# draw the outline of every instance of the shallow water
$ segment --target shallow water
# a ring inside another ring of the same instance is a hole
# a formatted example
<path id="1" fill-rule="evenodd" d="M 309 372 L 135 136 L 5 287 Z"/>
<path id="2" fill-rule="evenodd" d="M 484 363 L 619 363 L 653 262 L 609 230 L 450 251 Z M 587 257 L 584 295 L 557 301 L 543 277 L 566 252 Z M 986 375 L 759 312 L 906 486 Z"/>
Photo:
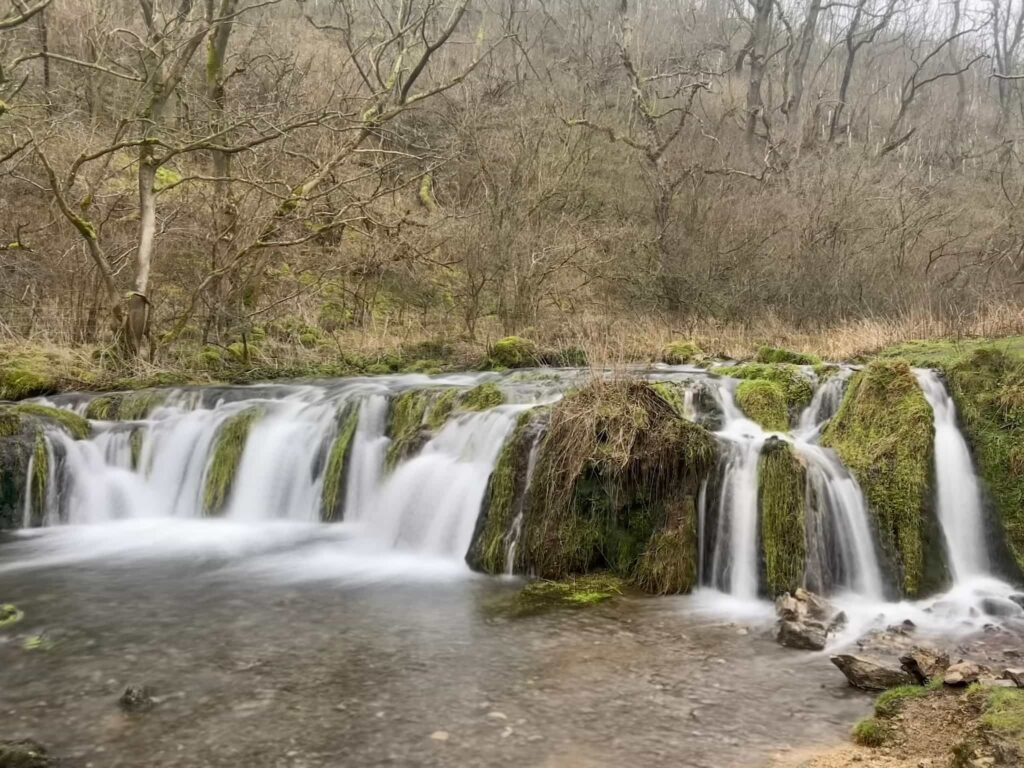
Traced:
<path id="1" fill-rule="evenodd" d="M 14 602 L 25 611 L 25 620 L 0 632 L 0 738 L 36 738 L 73 768 L 88 766 L 602 766 L 607 765 L 758 766 L 789 746 L 838 741 L 869 707 L 869 698 L 850 690 L 825 655 L 788 651 L 771 641 L 768 619 L 747 619 L 743 627 L 701 612 L 701 598 L 625 598 L 588 609 L 511 619 L 496 610 L 519 583 L 473 576 L 456 563 L 363 556 L 350 547 L 345 526 L 179 524 L 172 530 L 159 524 L 71 527 L 0 539 L 0 602 Z M 160 702 L 149 712 L 126 716 L 116 704 L 126 685 L 149 685 Z M 46 648 L 26 651 L 24 641 L 40 634 Z"/>

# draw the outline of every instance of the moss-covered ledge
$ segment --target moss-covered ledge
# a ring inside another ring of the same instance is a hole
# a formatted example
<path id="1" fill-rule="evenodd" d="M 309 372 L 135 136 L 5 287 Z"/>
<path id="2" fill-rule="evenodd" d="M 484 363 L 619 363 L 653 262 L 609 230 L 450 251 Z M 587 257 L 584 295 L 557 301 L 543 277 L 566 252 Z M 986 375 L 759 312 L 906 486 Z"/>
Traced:
<path id="1" fill-rule="evenodd" d="M 822 444 L 835 450 L 861 486 L 873 515 L 875 526 L 884 554 L 897 572 L 901 593 L 912 597 L 939 586 L 931 575 L 926 579 L 926 551 L 931 565 L 944 562 L 944 554 L 931 507 L 930 481 L 932 474 L 934 442 L 933 414 L 909 365 L 902 360 L 875 360 L 852 377 L 839 410 L 822 435 Z"/>
<path id="2" fill-rule="evenodd" d="M 771 437 L 762 448 L 759 466 L 758 481 L 759 504 L 761 509 L 760 536 L 763 551 L 764 583 L 770 596 L 774 598 L 785 592 L 793 592 L 803 584 L 806 567 L 806 536 L 805 527 L 806 469 L 788 442 Z"/>

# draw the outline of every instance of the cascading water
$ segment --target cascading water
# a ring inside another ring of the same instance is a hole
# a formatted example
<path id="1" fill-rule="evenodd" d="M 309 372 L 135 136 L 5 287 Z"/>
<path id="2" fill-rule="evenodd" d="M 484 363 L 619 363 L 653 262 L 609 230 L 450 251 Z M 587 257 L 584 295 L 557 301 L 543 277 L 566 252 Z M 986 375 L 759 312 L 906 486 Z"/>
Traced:
<path id="1" fill-rule="evenodd" d="M 944 537 L 950 568 L 955 584 L 968 578 L 989 573 L 990 564 L 985 544 L 981 493 L 973 466 L 969 449 L 958 427 L 955 404 L 935 371 L 920 369 L 915 374 L 927 401 L 933 410 L 935 431 L 934 460 L 936 487 L 937 516 Z"/>

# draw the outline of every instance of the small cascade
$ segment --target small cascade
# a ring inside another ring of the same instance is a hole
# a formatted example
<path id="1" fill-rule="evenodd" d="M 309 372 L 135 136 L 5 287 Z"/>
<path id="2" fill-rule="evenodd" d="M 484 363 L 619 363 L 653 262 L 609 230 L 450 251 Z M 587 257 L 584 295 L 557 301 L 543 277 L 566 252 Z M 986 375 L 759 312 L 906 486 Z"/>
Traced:
<path id="1" fill-rule="evenodd" d="M 758 526 L 759 520 L 758 489 L 758 470 L 760 455 L 766 436 L 759 425 L 745 417 L 736 405 L 729 387 L 724 384 L 718 388 L 717 397 L 722 410 L 724 422 L 717 434 L 722 440 L 726 454 L 722 465 L 715 545 L 712 566 L 712 585 L 740 599 L 754 599 L 758 596 L 759 578 Z"/>
<path id="2" fill-rule="evenodd" d="M 916 370 L 915 374 L 934 415 L 935 436 L 934 461 L 936 484 L 937 517 L 944 537 L 950 569 L 955 583 L 960 583 L 970 577 L 988 574 L 990 564 L 984 538 L 982 497 L 968 447 L 958 427 L 955 405 L 935 370 Z"/>
<path id="3" fill-rule="evenodd" d="M 825 381 L 819 384 L 814 393 L 811 403 L 803 411 L 800 416 L 796 433 L 805 439 L 809 439 L 818 433 L 827 421 L 838 412 L 845 390 L 846 384 L 851 372 L 848 368 L 842 368 Z"/>

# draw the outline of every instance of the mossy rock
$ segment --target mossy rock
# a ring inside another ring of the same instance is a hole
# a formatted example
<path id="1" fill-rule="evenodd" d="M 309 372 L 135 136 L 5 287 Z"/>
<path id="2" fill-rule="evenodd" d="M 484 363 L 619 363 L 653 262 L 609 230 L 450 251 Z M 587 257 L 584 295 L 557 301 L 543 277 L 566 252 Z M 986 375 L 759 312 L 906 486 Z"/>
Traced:
<path id="1" fill-rule="evenodd" d="M 550 425 L 540 445 L 530 496 L 524 515 L 522 538 L 516 552 L 516 570 L 552 579 L 606 569 L 626 579 L 634 578 L 644 553 L 661 551 L 690 539 L 679 534 L 689 524 L 683 511 L 695 499 L 702 481 L 715 466 L 718 445 L 708 431 L 679 417 L 671 405 L 646 382 L 629 379 L 598 379 L 564 397 L 552 410 Z M 672 530 L 676 539 L 660 546 L 654 535 Z M 687 546 L 686 557 L 695 561 L 697 549 Z M 663 583 L 655 578 L 643 580 L 647 586 Z M 685 562 L 679 566 L 683 573 L 693 565 Z"/>
<path id="2" fill-rule="evenodd" d="M 925 552 L 936 563 L 945 561 L 931 509 L 930 483 L 934 445 L 933 414 L 909 366 L 903 361 L 876 360 L 852 377 L 839 411 L 827 426 L 822 436 L 822 444 L 835 450 L 861 486 L 873 515 L 883 552 L 897 569 L 902 593 L 912 597 L 939 584 L 925 584 Z"/>
<path id="3" fill-rule="evenodd" d="M 486 410 L 505 403 L 505 396 L 495 383 L 485 383 L 476 386 L 463 394 L 459 400 L 461 407 L 467 410 L 474 411 Z"/>
<path id="4" fill-rule="evenodd" d="M 742 380 L 763 380 L 773 382 L 781 386 L 785 394 L 786 401 L 791 417 L 810 404 L 813 397 L 813 387 L 810 381 L 798 366 L 786 363 L 767 364 L 759 363 L 747 363 L 733 366 L 716 366 L 710 369 L 710 373 Z"/>
<path id="5" fill-rule="evenodd" d="M 671 365 L 682 365 L 699 362 L 705 358 L 703 351 L 696 345 L 690 342 L 680 341 L 674 341 L 667 345 L 662 351 L 660 356 L 661 362 Z"/>
<path id="6" fill-rule="evenodd" d="M 489 480 L 473 541 L 466 557 L 467 562 L 471 568 L 491 574 L 500 574 L 506 571 L 506 553 L 509 534 L 516 515 L 522 511 L 525 506 L 530 453 L 546 421 L 547 409 L 534 409 L 520 414 L 513 430 L 504 445 Z"/>
<path id="7" fill-rule="evenodd" d="M 427 409 L 430 403 L 430 393 L 426 390 L 409 390 L 398 395 L 391 401 L 388 414 L 387 433 L 391 441 L 387 450 L 385 463 L 388 468 L 394 468 L 401 460 L 414 453 L 429 439 L 429 433 L 425 428 Z"/>
<path id="8" fill-rule="evenodd" d="M 780 348 L 768 346 L 762 346 L 758 350 L 753 360 L 758 363 L 784 363 L 800 365 L 818 365 L 822 363 L 821 358 L 816 355 L 796 352 Z"/>
<path id="9" fill-rule="evenodd" d="M 655 392 L 673 408 L 677 415 L 683 418 L 687 418 L 685 399 L 687 384 L 676 381 L 654 381 L 649 384 Z"/>
<path id="10" fill-rule="evenodd" d="M 775 382 L 761 379 L 742 380 L 736 388 L 736 403 L 746 416 L 770 431 L 783 432 L 788 429 L 790 420 L 785 391 L 782 386 Z"/>
<path id="11" fill-rule="evenodd" d="M 344 514 L 344 491 L 351 458 L 352 446 L 359 419 L 359 408 L 353 403 L 341 409 L 337 417 L 336 432 L 325 468 L 321 500 L 321 520 L 325 522 L 333 522 L 341 520 Z"/>
<path id="12" fill-rule="evenodd" d="M 654 531 L 636 565 L 631 579 L 643 591 L 654 594 L 676 594 L 690 592 L 697 584 L 697 566 L 699 546 L 695 503 L 692 496 L 686 496 L 669 507 L 669 521 L 663 529 Z"/>
<path id="13" fill-rule="evenodd" d="M 431 431 L 435 432 L 441 429 L 458 406 L 460 398 L 464 392 L 457 388 L 447 388 L 435 396 L 427 409 L 425 419 L 426 425 Z"/>
<path id="14" fill-rule="evenodd" d="M 131 392 L 110 393 L 94 397 L 86 406 L 86 416 L 90 419 L 104 421 L 136 421 L 145 419 L 156 408 L 163 404 L 168 393 L 156 390 L 140 390 Z"/>
<path id="15" fill-rule="evenodd" d="M 222 423 L 217 433 L 204 479 L 203 509 L 206 516 L 218 515 L 222 513 L 230 497 L 252 424 L 264 414 L 260 408 L 252 407 L 231 416 Z"/>
<path id="16" fill-rule="evenodd" d="M 0 530 L 18 528 L 23 524 L 24 510 L 24 501 L 27 488 L 29 467 L 36 445 L 36 434 L 18 434 L 0 438 Z"/>
<path id="17" fill-rule="evenodd" d="M 69 410 L 47 406 L 41 404 L 24 402 L 11 405 L 0 405 L 0 437 L 7 437 L 33 431 L 44 425 L 53 428 L 61 429 L 76 440 L 89 438 L 92 428 L 86 419 Z"/>
<path id="18" fill-rule="evenodd" d="M 26 351 L 14 355 L 0 363 L 0 400 L 19 400 L 30 397 L 53 394 L 60 390 L 61 385 L 54 373 L 54 369 L 50 361 L 41 353 Z"/>
<path id="19" fill-rule="evenodd" d="M 538 352 L 536 344 L 528 339 L 516 336 L 509 336 L 496 341 L 492 346 L 489 353 L 489 361 L 492 366 L 504 368 L 515 368 L 530 367 L 536 365 Z"/>
<path id="20" fill-rule="evenodd" d="M 789 443 L 772 437 L 764 445 L 759 462 L 758 483 L 759 506 L 761 511 L 760 530 L 764 567 L 764 581 L 770 597 L 776 597 L 785 592 L 793 592 L 803 584 L 806 567 L 805 501 L 806 481 L 806 470 Z"/>

